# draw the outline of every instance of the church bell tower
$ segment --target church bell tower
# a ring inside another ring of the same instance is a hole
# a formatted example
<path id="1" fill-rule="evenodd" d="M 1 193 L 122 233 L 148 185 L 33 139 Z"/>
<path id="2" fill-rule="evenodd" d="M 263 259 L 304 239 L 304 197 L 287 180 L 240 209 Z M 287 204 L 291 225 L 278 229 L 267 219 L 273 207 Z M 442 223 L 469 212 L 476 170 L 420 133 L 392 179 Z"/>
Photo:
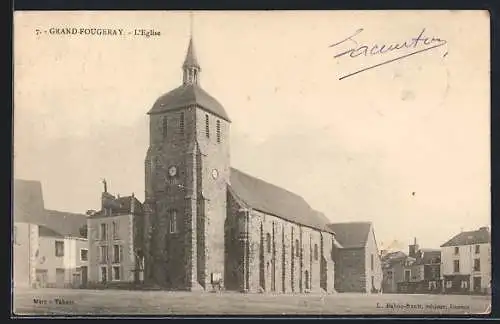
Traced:
<path id="1" fill-rule="evenodd" d="M 230 120 L 221 104 L 200 87 L 201 68 L 197 59 L 193 38 L 191 36 L 182 69 L 182 85 L 158 98 L 149 112 L 150 124 L 150 142 L 145 161 L 145 219 L 144 234 L 146 242 L 145 281 L 172 289 L 189 290 L 210 289 L 212 281 L 224 276 L 224 222 L 227 214 L 226 207 L 227 187 L 230 171 L 229 136 Z"/>

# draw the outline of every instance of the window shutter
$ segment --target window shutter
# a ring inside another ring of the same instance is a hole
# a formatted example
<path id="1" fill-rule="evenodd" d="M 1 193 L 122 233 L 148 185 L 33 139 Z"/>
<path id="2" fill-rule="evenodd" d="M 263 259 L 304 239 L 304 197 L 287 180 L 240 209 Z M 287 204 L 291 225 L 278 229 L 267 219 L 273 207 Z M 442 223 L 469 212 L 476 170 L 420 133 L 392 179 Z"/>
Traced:
<path id="1" fill-rule="evenodd" d="M 120 244 L 119 249 L 119 260 L 121 264 L 123 261 L 123 248 Z"/>

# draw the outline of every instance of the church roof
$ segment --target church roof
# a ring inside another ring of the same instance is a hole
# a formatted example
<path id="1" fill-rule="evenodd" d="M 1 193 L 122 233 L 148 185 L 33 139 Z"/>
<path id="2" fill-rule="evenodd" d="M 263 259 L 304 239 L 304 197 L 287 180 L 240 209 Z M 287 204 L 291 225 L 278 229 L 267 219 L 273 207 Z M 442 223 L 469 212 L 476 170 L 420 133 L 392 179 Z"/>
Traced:
<path id="1" fill-rule="evenodd" d="M 192 105 L 196 105 L 205 110 L 225 120 L 231 122 L 224 108 L 215 98 L 210 95 L 197 84 L 185 84 L 161 96 L 154 104 L 152 109 L 147 114 L 156 114 L 179 109 L 187 107 Z"/>
<path id="2" fill-rule="evenodd" d="M 232 168 L 230 176 L 230 189 L 237 197 L 241 201 L 251 208 L 267 214 L 273 215 L 291 222 L 296 223 L 331 233 L 332 231 L 326 227 L 328 222 L 326 217 L 321 213 L 312 209 L 304 199 L 298 195 L 289 191 L 249 175 L 236 169 Z"/>
<path id="3" fill-rule="evenodd" d="M 346 223 L 332 223 L 327 226 L 336 233 L 336 237 L 340 244 L 345 248 L 360 248 L 365 247 L 367 242 L 370 231 L 372 227 L 372 222 L 348 222 Z"/>

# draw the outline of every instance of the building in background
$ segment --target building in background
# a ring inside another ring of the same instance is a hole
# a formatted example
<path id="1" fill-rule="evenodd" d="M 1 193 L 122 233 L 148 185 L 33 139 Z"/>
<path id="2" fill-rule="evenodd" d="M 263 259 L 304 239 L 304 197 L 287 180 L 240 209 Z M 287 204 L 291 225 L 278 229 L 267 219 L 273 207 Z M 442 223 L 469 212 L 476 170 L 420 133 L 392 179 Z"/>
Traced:
<path id="1" fill-rule="evenodd" d="M 380 292 L 382 287 L 383 274 L 380 256 L 375 236 L 373 223 L 369 222 L 353 222 L 349 223 L 335 223 L 327 225 L 331 230 L 336 233 L 336 237 L 342 247 L 337 252 L 335 267 L 336 276 L 335 279 L 335 289 L 339 292 L 361 292 L 365 293 Z"/>
<path id="2" fill-rule="evenodd" d="M 396 292 L 405 293 L 437 293 L 441 292 L 441 281 L 440 277 L 441 257 L 441 253 L 439 249 L 421 249 L 417 243 L 416 237 L 413 244 L 409 245 L 409 253 L 403 257 L 390 259 L 386 261 L 384 274 L 385 274 L 384 282 L 385 282 L 389 291 L 394 292 L 394 287 L 396 287 Z"/>
<path id="3" fill-rule="evenodd" d="M 445 293 L 491 293 L 491 272 L 492 268 L 491 259 L 491 235 L 488 227 L 482 227 L 477 230 L 461 232 L 453 237 L 441 246 L 441 254 L 442 264 L 441 271 L 444 288 L 443 289 Z"/>
<path id="4" fill-rule="evenodd" d="M 383 272 L 383 276 L 382 291 L 385 293 L 398 293 L 398 283 L 405 281 L 405 273 L 404 269 L 408 261 L 413 261 L 407 254 L 401 251 L 396 251 L 392 252 L 386 253 L 381 256 L 381 260 Z"/>
<path id="5" fill-rule="evenodd" d="M 101 285 L 110 286 L 114 284 L 133 283 L 139 283 L 143 281 L 144 258 L 143 253 L 143 207 L 140 201 L 133 195 L 125 197 L 116 197 L 107 192 L 107 186 L 105 182 L 105 187 L 102 197 L 101 209 L 87 216 L 87 220 L 89 244 L 89 284 L 94 285 Z"/>
<path id="6" fill-rule="evenodd" d="M 72 287 L 79 286 L 86 281 L 86 252 L 88 244 L 87 239 L 82 230 L 86 223 L 86 215 L 50 210 L 45 210 L 41 183 L 37 181 L 21 180 L 14 180 L 13 207 L 13 267 L 13 281 L 14 287 Z"/>

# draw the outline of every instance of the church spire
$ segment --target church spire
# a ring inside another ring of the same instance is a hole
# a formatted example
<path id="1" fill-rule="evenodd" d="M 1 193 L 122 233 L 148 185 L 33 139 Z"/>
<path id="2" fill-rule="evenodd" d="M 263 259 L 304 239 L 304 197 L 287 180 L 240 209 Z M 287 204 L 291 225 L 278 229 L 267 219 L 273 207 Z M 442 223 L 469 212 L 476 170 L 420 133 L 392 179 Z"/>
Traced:
<path id="1" fill-rule="evenodd" d="M 193 37 L 193 18 L 191 13 L 190 20 L 191 27 L 190 30 L 190 39 L 186 56 L 183 65 L 183 84 L 186 85 L 194 84 L 198 84 L 198 79 L 201 68 L 197 60 L 194 44 Z"/>

